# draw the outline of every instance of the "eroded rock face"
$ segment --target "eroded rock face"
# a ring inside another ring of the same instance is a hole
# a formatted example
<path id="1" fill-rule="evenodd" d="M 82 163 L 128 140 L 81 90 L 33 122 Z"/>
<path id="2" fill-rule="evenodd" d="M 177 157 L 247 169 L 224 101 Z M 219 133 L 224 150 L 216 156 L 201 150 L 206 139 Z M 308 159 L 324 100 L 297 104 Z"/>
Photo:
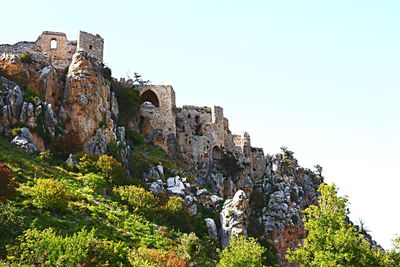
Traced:
<path id="1" fill-rule="evenodd" d="M 64 93 L 65 102 L 64 107 L 67 114 L 70 120 L 67 124 L 67 131 L 76 133 L 79 142 L 85 146 L 95 134 L 101 123 L 111 117 L 111 95 L 109 83 L 102 75 L 102 70 L 103 66 L 101 62 L 84 52 L 80 51 L 74 54 L 66 79 L 66 87 Z"/>
<path id="2" fill-rule="evenodd" d="M 322 177 L 308 169 L 303 168 L 299 166 L 297 161 L 292 155 L 276 154 L 275 156 L 266 156 L 266 169 L 263 178 L 256 184 L 255 189 L 256 193 L 252 195 L 252 215 L 261 226 L 263 230 L 262 236 L 266 238 L 276 248 L 281 261 L 281 266 L 292 266 L 285 261 L 284 255 L 287 249 L 296 247 L 306 236 L 301 218 L 302 218 L 302 211 L 310 205 L 317 203 L 318 196 L 317 191 L 320 184 L 323 180 Z"/>
<path id="3" fill-rule="evenodd" d="M 242 235 L 247 236 L 247 231 L 249 207 L 249 201 L 244 191 L 239 189 L 234 195 L 233 199 L 229 199 L 225 201 L 220 216 L 222 228 L 221 231 L 221 245 L 223 248 L 229 245 L 231 235 Z"/>

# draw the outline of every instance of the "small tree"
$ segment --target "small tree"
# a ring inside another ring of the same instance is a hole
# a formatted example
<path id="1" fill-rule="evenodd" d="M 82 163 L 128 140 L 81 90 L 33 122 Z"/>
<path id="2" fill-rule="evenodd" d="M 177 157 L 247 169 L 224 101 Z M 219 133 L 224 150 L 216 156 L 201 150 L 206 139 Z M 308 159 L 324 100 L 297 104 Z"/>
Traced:
<path id="1" fill-rule="evenodd" d="M 400 266 L 400 237 L 396 237 L 393 241 L 392 248 L 393 249 L 388 252 L 388 256 L 389 266 Z"/>
<path id="2" fill-rule="evenodd" d="M 354 225 L 347 222 L 348 214 L 347 203 L 348 201 L 346 197 L 338 197 L 336 187 L 332 185 L 321 184 L 318 190 L 321 195 L 318 202 L 318 206 L 314 205 L 307 208 L 304 212 L 304 226 L 308 233 L 303 245 L 298 246 L 294 251 L 288 250 L 286 257 L 290 262 L 299 264 L 301 266 L 380 266 L 384 266 L 384 257 L 382 253 L 371 248 L 369 243 L 364 236 L 359 233 Z"/>
<path id="3" fill-rule="evenodd" d="M 224 249 L 220 254 L 220 261 L 216 267 L 246 267 L 250 266 L 255 267 L 259 267 L 263 266 L 262 261 L 262 255 L 265 249 L 260 245 L 252 238 L 247 238 L 243 236 L 235 236 L 235 235 L 231 238 L 229 246 Z"/>

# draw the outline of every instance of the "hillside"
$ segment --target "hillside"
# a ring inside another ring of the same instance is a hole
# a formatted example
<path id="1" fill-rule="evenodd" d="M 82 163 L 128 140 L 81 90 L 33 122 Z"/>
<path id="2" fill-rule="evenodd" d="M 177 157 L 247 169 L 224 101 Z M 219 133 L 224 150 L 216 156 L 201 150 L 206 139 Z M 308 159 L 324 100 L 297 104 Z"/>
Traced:
<path id="1" fill-rule="evenodd" d="M 136 73 L 135 80 L 113 79 L 111 69 L 103 63 L 103 38 L 81 31 L 79 42 L 67 39 L 65 34 L 57 32 L 43 32 L 36 42 L 21 42 L 14 45 L 0 45 L 0 88 L 1 92 L 0 133 L 0 176 L 3 190 L 0 195 L 1 207 L 1 233 L 0 254 L 4 263 L 16 264 L 60 266 L 233 266 L 228 259 L 235 252 L 235 261 L 254 262 L 254 266 L 298 266 L 295 262 L 289 263 L 284 255 L 304 242 L 307 235 L 303 211 L 318 204 L 321 186 L 323 182 L 322 167 L 316 166 L 315 171 L 299 166 L 292 151 L 285 147 L 276 155 L 265 154 L 262 148 L 252 147 L 249 133 L 235 134 L 229 130 L 229 120 L 224 116 L 222 107 L 176 106 L 173 86 L 149 84 Z M 379 254 L 382 250 L 365 231 L 359 238 L 368 240 L 368 249 Z M 353 227 L 346 217 L 346 226 Z"/>

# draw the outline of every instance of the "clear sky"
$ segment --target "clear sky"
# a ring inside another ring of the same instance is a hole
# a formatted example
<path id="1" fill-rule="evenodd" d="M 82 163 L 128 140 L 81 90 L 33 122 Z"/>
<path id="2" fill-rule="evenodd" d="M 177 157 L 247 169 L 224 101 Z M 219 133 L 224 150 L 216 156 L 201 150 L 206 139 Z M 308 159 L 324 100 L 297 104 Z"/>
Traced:
<path id="1" fill-rule="evenodd" d="M 251 133 L 253 146 L 263 147 L 266 153 L 276 153 L 282 145 L 293 150 L 301 165 L 311 168 L 315 164 L 323 165 L 327 183 L 336 183 L 342 195 L 349 195 L 351 216 L 356 221 L 362 219 L 374 238 L 386 248 L 390 248 L 391 240 L 400 230 L 399 199 L 400 189 L 400 120 L 400 1 L 339 1 L 258 1 L 210 0 L 152 1 L 102 1 L 98 0 L 62 1 L 1 0 L 0 30 L 2 43 L 12 43 L 22 40 L 35 40 L 42 30 L 65 31 L 70 39 L 76 39 L 79 29 L 100 34 L 105 40 L 105 62 L 112 68 L 114 77 L 123 77 L 138 72 L 155 84 L 171 84 L 175 88 L 178 105 L 189 104 L 204 106 L 221 105 L 230 121 L 230 129 L 237 133 L 245 130 Z"/>

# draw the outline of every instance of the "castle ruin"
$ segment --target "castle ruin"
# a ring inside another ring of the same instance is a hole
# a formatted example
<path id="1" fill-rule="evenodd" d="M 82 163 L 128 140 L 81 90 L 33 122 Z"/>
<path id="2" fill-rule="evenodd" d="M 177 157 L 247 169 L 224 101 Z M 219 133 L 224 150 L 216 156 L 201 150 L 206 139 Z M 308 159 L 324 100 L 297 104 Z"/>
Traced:
<path id="1" fill-rule="evenodd" d="M 65 33 L 61 32 L 44 31 L 38 38 L 35 43 L 37 45 L 36 50 L 41 52 L 49 57 L 55 67 L 67 67 L 71 63 L 73 54 L 77 51 L 84 51 L 99 60 L 103 62 L 104 39 L 98 34 L 95 35 L 87 32 L 81 31 L 79 32 L 78 41 L 74 40 L 68 40 Z"/>

